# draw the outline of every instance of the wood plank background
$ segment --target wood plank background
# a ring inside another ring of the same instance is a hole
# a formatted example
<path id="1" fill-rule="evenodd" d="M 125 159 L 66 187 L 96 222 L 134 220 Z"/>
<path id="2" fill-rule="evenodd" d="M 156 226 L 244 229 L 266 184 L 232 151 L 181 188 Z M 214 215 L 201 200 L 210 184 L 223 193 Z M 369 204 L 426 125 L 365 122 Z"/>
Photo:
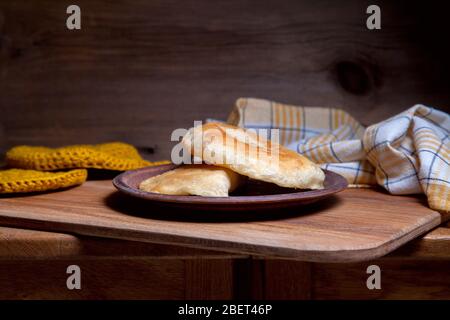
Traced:
<path id="1" fill-rule="evenodd" d="M 190 126 L 193 121 L 207 117 L 225 118 L 236 98 L 243 96 L 261 97 L 299 105 L 343 107 L 366 124 L 380 120 L 419 102 L 448 110 L 450 100 L 449 87 L 448 41 L 443 36 L 449 32 L 442 1 L 427 1 L 427 5 L 405 1 L 376 1 L 382 9 L 382 30 L 370 31 L 365 28 L 366 8 L 372 2 L 353 0 L 346 1 L 250 0 L 183 0 L 138 0 L 130 1 L 78 0 L 82 13 L 82 31 L 70 31 L 65 28 L 66 8 L 72 1 L 16 0 L 0 1 L 0 152 L 16 144 L 43 144 L 53 146 L 76 143 L 94 143 L 113 140 L 121 140 L 140 146 L 149 159 L 168 158 L 171 145 L 169 135 L 174 128 Z"/>

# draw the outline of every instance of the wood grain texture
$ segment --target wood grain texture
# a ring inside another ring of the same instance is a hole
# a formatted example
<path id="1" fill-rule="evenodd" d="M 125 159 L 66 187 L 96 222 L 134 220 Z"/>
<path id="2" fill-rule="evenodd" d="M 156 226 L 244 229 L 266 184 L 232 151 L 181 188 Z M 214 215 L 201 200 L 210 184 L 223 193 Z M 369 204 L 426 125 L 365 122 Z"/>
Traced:
<path id="1" fill-rule="evenodd" d="M 450 299 L 450 278 L 447 273 L 450 267 L 450 260 L 441 260 L 435 261 L 423 260 L 392 261 L 382 259 L 363 264 L 313 264 L 313 278 L 312 299 L 354 299 L 358 300 L 365 299 Z M 367 290 L 366 281 L 369 275 L 366 272 L 366 268 L 371 264 L 375 264 L 379 266 L 381 270 L 381 290 Z"/>
<path id="2" fill-rule="evenodd" d="M 296 299 L 307 300 L 311 299 L 312 274 L 310 263 L 300 263 L 296 261 L 268 260 L 264 260 L 264 284 L 265 291 L 264 298 L 270 300 L 285 300 Z"/>
<path id="3" fill-rule="evenodd" d="M 252 290 L 247 291 L 246 299 L 326 300 L 345 300 L 350 299 L 355 300 L 388 299 L 392 300 L 399 299 L 450 299 L 450 278 L 447 271 L 450 266 L 450 259 L 440 260 L 421 259 L 399 260 L 388 259 L 384 258 L 360 263 L 344 263 L 340 264 L 312 263 L 293 261 L 265 259 L 257 260 L 248 260 L 247 269 L 253 271 L 254 277 L 248 277 L 247 283 L 251 285 Z M 366 272 L 367 267 L 373 264 L 378 265 L 381 270 L 381 290 L 369 290 L 365 284 L 369 275 Z M 244 263 L 240 259 L 238 263 Z"/>
<path id="4" fill-rule="evenodd" d="M 50 232 L 0 227 L 0 287 L 0 299 L 154 299 L 158 298 L 181 299 L 376 299 L 450 299 L 447 270 L 450 257 L 448 247 L 450 240 L 450 229 L 442 226 L 383 258 L 362 263 L 327 264 L 299 262 L 291 260 L 252 258 L 224 253 L 220 256 L 201 253 L 196 258 L 187 256 L 182 251 L 192 249 L 180 247 L 178 251 L 172 246 L 108 239 L 75 236 Z M 69 291 L 65 286 L 66 275 L 65 270 L 70 263 L 82 266 L 82 291 Z M 365 286 L 367 265 L 378 264 L 382 269 L 382 289 L 378 291 L 368 290 Z M 83 252 L 78 251 L 80 244 L 91 249 Z M 44 254 L 54 247 L 53 255 Z M 62 240 L 67 244 L 59 248 Z M 9 248 L 5 257 L 5 247 Z M 447 247 L 442 245 L 447 241 Z"/>
<path id="5" fill-rule="evenodd" d="M 49 260 L 45 259 L 29 260 L 0 260 L 0 299 L 27 299 L 62 299 L 66 300 L 77 299 L 95 300 L 112 299 L 214 299 L 224 300 L 233 298 L 233 277 L 232 260 L 172 259 L 163 259 L 128 257 L 109 257 L 101 259 L 67 259 Z M 68 276 L 66 272 L 67 267 L 74 264 L 81 268 L 81 290 L 68 290 L 66 286 L 66 280 Z"/>
<path id="6" fill-rule="evenodd" d="M 245 255 L 234 254 L 208 250 L 190 248 L 186 247 L 131 241 L 91 237 L 75 236 L 75 235 L 42 231 L 0 227 L 0 260 L 54 259 L 104 259 L 105 257 L 114 258 L 133 258 L 170 259 L 237 259 L 249 257 Z"/>
<path id="7" fill-rule="evenodd" d="M 117 193 L 109 180 L 105 181 L 89 181 L 81 186 L 58 192 L 29 196 L 3 197 L 0 202 L 0 224 L 7 226 L 15 226 L 131 240 L 188 246 L 209 249 L 217 249 L 236 253 L 283 257 L 311 261 L 331 261 L 336 262 L 370 260 L 385 255 L 412 239 L 424 233 L 442 222 L 440 214 L 426 207 L 422 197 L 393 196 L 373 190 L 345 190 L 337 197 L 303 208 L 272 212 L 268 215 L 260 213 L 249 216 L 220 215 L 217 211 L 204 213 L 162 209 L 144 200 L 140 201 Z"/>
<path id="8" fill-rule="evenodd" d="M 185 261 L 186 282 L 185 283 L 185 299 L 195 300 L 214 299 L 232 299 L 234 294 L 233 271 L 233 260 L 229 259 L 217 260 L 205 260 L 197 259 Z"/>
<path id="9" fill-rule="evenodd" d="M 167 258 L 182 259 L 244 259 L 250 257 L 246 255 L 176 246 L 151 243 L 92 237 L 34 230 L 0 227 L 0 260 L 48 259 L 75 258 L 134 257 L 150 257 L 154 259 L 163 259 Z M 382 259 L 398 259 L 402 260 L 409 259 L 433 259 L 437 260 L 450 259 L 450 227 L 439 227 L 412 241 L 389 254 Z"/>
<path id="10" fill-rule="evenodd" d="M 0 261 L 0 284 L 3 288 L 0 292 L 0 299 L 123 299 L 184 299 L 185 295 L 184 285 L 185 281 L 184 260 L 121 259 L 111 259 L 83 260 L 50 260 Z M 81 290 L 68 290 L 66 286 L 67 275 L 66 271 L 67 267 L 73 264 L 78 265 L 81 269 Z"/>
<path id="11" fill-rule="evenodd" d="M 403 260 L 408 259 L 431 259 L 435 260 L 444 259 L 450 259 L 450 228 L 447 226 L 437 228 L 427 234 L 423 237 L 410 242 L 407 246 L 404 246 L 385 257 L 389 259 L 399 259 Z"/>
<path id="12" fill-rule="evenodd" d="M 243 96 L 260 97 L 298 105 L 342 107 L 366 124 L 381 120 L 420 102 L 448 110 L 450 101 L 449 84 L 448 44 L 440 36 L 449 32 L 445 12 L 435 0 L 425 6 L 408 1 L 377 1 L 382 8 L 382 30 L 370 32 L 365 26 L 366 8 L 372 2 L 355 0 L 332 2 L 324 0 L 315 1 L 241 0 L 225 1 L 189 0 L 136 0 L 132 2 L 97 0 L 77 0 L 82 10 L 82 30 L 69 32 L 65 27 L 67 1 L 39 0 L 35 1 L 17 0 L 0 2 L 0 91 L 6 93 L 0 96 L 1 122 L 4 128 L 4 149 L 17 144 L 43 144 L 51 146 L 78 143 L 95 143 L 113 140 L 122 140 L 143 148 L 148 158 L 160 159 L 168 157 L 171 145 L 169 137 L 174 128 L 190 127 L 194 121 L 208 117 L 225 118 L 236 98 Z"/>
<path id="13" fill-rule="evenodd" d="M 0 299 L 200 299 L 287 299 L 291 300 L 304 299 L 320 300 L 337 299 L 450 299 L 450 278 L 448 274 L 450 260 L 409 260 L 405 261 L 381 259 L 360 263 L 331 264 L 276 260 L 180 260 L 168 259 L 158 260 L 128 257 L 128 258 L 39 260 L 0 260 Z M 80 265 L 82 272 L 82 290 L 68 290 L 66 286 L 66 268 L 72 264 Z M 367 275 L 366 269 L 371 263 L 381 266 L 381 290 L 368 290 L 366 286 Z M 247 264 L 252 273 L 236 273 L 242 268 L 229 268 L 237 262 Z"/>

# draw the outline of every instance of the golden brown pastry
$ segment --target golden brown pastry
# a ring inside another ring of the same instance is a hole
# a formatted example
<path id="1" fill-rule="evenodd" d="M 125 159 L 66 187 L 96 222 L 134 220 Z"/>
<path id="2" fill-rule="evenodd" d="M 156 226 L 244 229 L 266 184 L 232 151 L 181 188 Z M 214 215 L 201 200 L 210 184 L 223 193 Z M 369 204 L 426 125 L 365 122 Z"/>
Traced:
<path id="1" fill-rule="evenodd" d="M 163 194 L 174 195 L 196 195 L 208 197 L 227 197 L 229 193 L 236 189 L 244 177 L 228 169 L 209 165 L 199 164 L 201 165 L 186 165 L 145 180 L 138 187 L 144 191 Z"/>
<path id="2" fill-rule="evenodd" d="M 273 183 L 283 187 L 306 189 L 322 189 L 325 177 L 324 172 L 314 163 L 305 157 L 278 144 L 267 140 L 254 132 L 230 125 L 212 122 L 204 125 L 191 128 L 183 138 L 182 143 L 185 150 L 189 151 L 194 158 L 205 163 L 223 167 L 254 179 Z"/>

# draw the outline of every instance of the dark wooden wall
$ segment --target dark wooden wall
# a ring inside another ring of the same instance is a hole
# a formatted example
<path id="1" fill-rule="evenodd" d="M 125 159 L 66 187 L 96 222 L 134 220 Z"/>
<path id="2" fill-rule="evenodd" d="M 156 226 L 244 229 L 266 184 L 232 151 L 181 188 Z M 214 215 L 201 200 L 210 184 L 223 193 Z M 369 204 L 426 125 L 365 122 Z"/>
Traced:
<path id="1" fill-rule="evenodd" d="M 70 31 L 65 28 L 66 7 L 74 1 L 28 0 L 0 0 L 0 148 L 4 150 L 16 144 L 44 144 L 52 146 L 76 143 L 94 143 L 120 139 L 155 153 L 146 155 L 151 159 L 167 158 L 170 150 L 169 135 L 174 128 L 191 126 L 193 120 L 208 117 L 225 118 L 235 99 L 242 96 L 260 97 L 293 104 L 342 107 L 367 124 L 385 118 L 420 102 L 448 110 L 449 102 L 448 27 L 446 23 L 446 11 L 440 2 L 377 1 L 382 10 L 382 30 L 370 31 L 365 28 L 366 8 L 373 1 L 225 0 L 136 0 L 132 1 L 76 0 L 82 11 L 82 31 Z"/>

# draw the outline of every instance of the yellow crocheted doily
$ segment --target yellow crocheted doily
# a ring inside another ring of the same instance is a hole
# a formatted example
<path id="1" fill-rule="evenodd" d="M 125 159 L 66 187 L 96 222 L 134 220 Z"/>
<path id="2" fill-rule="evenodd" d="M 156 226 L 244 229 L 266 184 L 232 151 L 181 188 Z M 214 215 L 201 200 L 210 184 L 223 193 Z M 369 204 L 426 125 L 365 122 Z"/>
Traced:
<path id="1" fill-rule="evenodd" d="M 150 162 L 142 159 L 137 150 L 132 146 L 128 144 L 119 142 L 114 142 L 96 145 L 75 145 L 58 148 L 52 148 L 33 146 L 17 146 L 8 151 L 6 155 L 6 160 L 9 167 L 26 169 L 43 170 L 45 171 L 50 170 L 80 168 L 91 168 L 123 171 L 128 170 L 137 169 L 142 167 L 169 163 L 168 161 Z"/>
<path id="2" fill-rule="evenodd" d="M 0 194 L 11 193 L 39 192 L 42 191 L 53 190 L 68 187 L 81 184 L 87 179 L 87 170 L 83 169 L 78 169 L 65 172 L 42 172 L 33 170 L 13 169 L 9 169 L 7 170 L 0 170 Z"/>

